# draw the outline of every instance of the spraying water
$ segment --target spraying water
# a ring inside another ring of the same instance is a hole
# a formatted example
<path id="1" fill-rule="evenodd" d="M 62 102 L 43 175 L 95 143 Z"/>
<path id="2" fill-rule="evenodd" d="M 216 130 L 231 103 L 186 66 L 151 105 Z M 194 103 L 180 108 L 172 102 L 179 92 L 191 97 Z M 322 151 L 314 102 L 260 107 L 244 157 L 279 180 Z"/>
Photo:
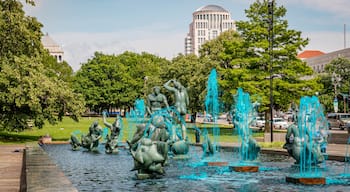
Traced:
<path id="1" fill-rule="evenodd" d="M 136 125 L 144 122 L 144 118 L 146 110 L 145 105 L 145 103 L 143 99 L 137 99 L 135 102 L 134 106 L 134 110 L 130 110 L 130 112 L 126 113 L 126 127 L 128 127 L 128 140 L 131 140 L 135 131 L 134 129 L 136 129 Z"/>
<path id="2" fill-rule="evenodd" d="M 255 108 L 251 102 L 249 93 L 245 93 L 240 87 L 237 91 L 237 95 L 235 97 L 235 115 L 234 120 L 235 130 L 238 132 L 239 138 L 241 145 L 239 152 L 241 161 L 251 160 L 255 160 L 257 157 L 260 150 L 260 148 L 257 144 L 255 140 L 252 136 L 252 133 L 250 127 L 251 122 L 255 120 L 256 116 Z"/>
<path id="3" fill-rule="evenodd" d="M 212 69 L 209 76 L 207 84 L 207 93 L 205 101 L 206 113 L 211 115 L 213 119 L 213 142 L 214 150 L 218 151 L 219 144 L 220 130 L 218 127 L 216 122 L 218 117 L 219 111 L 218 89 L 217 74 L 216 69 Z"/>
<path id="4" fill-rule="evenodd" d="M 301 146 L 300 159 L 299 163 L 300 167 L 300 174 L 308 176 L 313 175 L 318 175 L 320 174 L 318 166 L 314 166 L 324 161 L 324 157 L 320 150 L 320 145 L 326 144 L 328 131 L 328 124 L 323 112 L 323 108 L 319 102 L 318 98 L 315 96 L 311 97 L 302 97 L 300 101 L 300 105 L 298 115 L 298 124 L 299 138 L 293 139 Z"/>

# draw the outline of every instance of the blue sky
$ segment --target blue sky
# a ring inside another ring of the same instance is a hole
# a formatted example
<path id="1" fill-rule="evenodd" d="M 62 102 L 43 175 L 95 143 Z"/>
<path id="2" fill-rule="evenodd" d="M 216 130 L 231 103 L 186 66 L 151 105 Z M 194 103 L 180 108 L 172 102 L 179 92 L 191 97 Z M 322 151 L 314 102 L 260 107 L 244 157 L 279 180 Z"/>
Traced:
<path id="1" fill-rule="evenodd" d="M 212 4 L 221 6 L 230 12 L 233 20 L 246 20 L 244 11 L 254 0 L 36 0 L 37 7 L 25 6 L 25 10 L 28 15 L 35 16 L 44 25 L 43 32 L 48 33 L 56 42 L 62 46 L 65 52 L 64 59 L 72 66 L 75 71 L 79 69 L 81 64 L 92 58 L 94 51 L 100 51 L 107 54 L 119 54 L 127 50 L 137 52 L 145 51 L 163 57 L 170 59 L 184 51 L 184 38 L 187 34 L 189 25 L 192 20 L 192 13 L 201 6 Z M 307 37 L 311 40 L 305 49 L 317 49 L 327 53 L 344 48 L 344 41 L 343 28 L 344 24 L 350 26 L 349 20 L 350 16 L 350 0 L 276 0 L 277 4 L 285 6 L 287 10 L 286 18 L 291 28 L 302 32 L 303 37 Z M 347 37 L 346 44 L 350 45 L 350 37 Z"/>

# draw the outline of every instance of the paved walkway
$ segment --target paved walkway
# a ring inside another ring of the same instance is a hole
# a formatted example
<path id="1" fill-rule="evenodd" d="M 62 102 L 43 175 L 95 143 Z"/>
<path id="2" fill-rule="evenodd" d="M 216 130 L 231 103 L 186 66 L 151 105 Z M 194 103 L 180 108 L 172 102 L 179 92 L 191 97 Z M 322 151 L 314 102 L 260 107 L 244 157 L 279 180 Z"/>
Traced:
<path id="1" fill-rule="evenodd" d="M 0 192 L 16 192 L 20 191 L 20 187 L 22 168 L 23 154 L 24 144 L 22 145 L 1 145 L 0 148 Z"/>

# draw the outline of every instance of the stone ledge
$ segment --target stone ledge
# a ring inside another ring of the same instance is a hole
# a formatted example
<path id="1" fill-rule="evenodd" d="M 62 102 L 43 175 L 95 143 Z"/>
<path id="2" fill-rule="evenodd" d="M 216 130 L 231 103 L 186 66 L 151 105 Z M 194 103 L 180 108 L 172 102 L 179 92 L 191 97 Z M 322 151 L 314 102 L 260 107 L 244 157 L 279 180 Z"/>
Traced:
<path id="1" fill-rule="evenodd" d="M 31 147 L 26 147 L 25 152 L 25 167 L 26 181 L 25 183 L 27 192 L 49 191 L 52 192 L 59 191 L 72 192 L 76 192 L 78 191 L 64 174 L 49 157 L 47 153 L 43 149 L 38 146 L 29 146 Z"/>

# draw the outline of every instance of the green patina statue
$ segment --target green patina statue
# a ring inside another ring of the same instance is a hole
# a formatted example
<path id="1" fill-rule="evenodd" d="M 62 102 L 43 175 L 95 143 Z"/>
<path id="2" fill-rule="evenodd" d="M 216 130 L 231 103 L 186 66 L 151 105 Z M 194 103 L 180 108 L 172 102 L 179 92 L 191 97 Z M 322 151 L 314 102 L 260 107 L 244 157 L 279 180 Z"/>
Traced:
<path id="1" fill-rule="evenodd" d="M 147 111 L 150 116 L 149 122 L 146 124 L 140 124 L 136 126 L 137 130 L 131 140 L 127 142 L 129 146 L 130 152 L 134 160 L 134 168 L 131 170 L 137 170 L 136 176 L 140 179 L 151 178 L 160 174 L 164 174 L 164 165 L 166 164 L 168 157 L 168 151 L 171 151 L 174 157 L 183 157 L 189 152 L 189 143 L 185 140 L 186 136 L 186 129 L 184 120 L 180 119 L 186 114 L 186 109 L 189 103 L 187 91 L 180 83 L 174 80 L 170 80 L 163 86 L 167 89 L 175 93 L 175 109 L 169 106 L 166 97 L 160 93 L 160 87 L 157 86 L 153 88 L 153 93 L 147 96 Z M 174 87 L 169 86 L 170 83 L 174 83 Z"/>
<path id="2" fill-rule="evenodd" d="M 163 108 L 165 107 L 167 108 L 169 107 L 166 96 L 161 93 L 160 92 L 160 88 L 159 86 L 155 86 L 153 89 L 153 93 L 149 94 L 147 98 L 147 111 L 149 115 L 151 115 L 157 111 L 159 111 Z"/>
<path id="3" fill-rule="evenodd" d="M 102 128 L 98 125 L 98 121 L 96 120 L 90 125 L 89 129 L 89 133 L 86 135 L 82 134 L 81 138 L 81 142 L 79 142 L 79 140 L 75 134 L 71 134 L 70 145 L 71 143 L 72 149 L 73 150 L 78 150 L 80 146 L 87 149 L 91 151 L 96 151 L 98 150 L 99 140 L 102 136 Z"/>
<path id="4" fill-rule="evenodd" d="M 106 112 L 103 112 L 103 117 L 104 125 L 110 129 L 110 135 L 107 135 L 107 141 L 105 145 L 105 152 L 109 154 L 112 153 L 118 153 L 118 140 L 122 126 L 122 120 L 120 116 L 118 115 L 117 115 L 115 120 L 112 124 L 107 122 L 106 117 Z"/>
<path id="5" fill-rule="evenodd" d="M 172 79 L 165 83 L 164 86 L 166 89 L 174 93 L 175 105 L 174 105 L 179 114 L 181 115 L 184 120 L 185 120 L 187 111 L 187 107 L 189 104 L 189 97 L 187 91 L 187 89 L 179 82 L 174 79 Z M 182 137 L 185 141 L 187 138 L 186 131 L 186 127 L 185 124 L 182 124 L 181 129 L 182 127 Z M 172 82 L 173 86 L 169 86 Z"/>
<path id="6" fill-rule="evenodd" d="M 150 121 L 150 124 L 143 124 L 137 125 L 137 130 L 134 135 L 131 141 L 127 141 L 129 148 L 131 154 L 134 160 L 134 168 L 131 170 L 138 170 L 136 175 L 138 179 L 143 179 L 152 178 L 160 174 L 164 174 L 164 165 L 168 158 L 168 146 L 169 134 L 166 130 L 164 119 L 163 115 L 154 115 Z"/>
<path id="7" fill-rule="evenodd" d="M 325 143 L 327 139 L 327 134 L 325 134 L 319 133 L 319 135 L 315 135 L 313 144 L 311 146 L 309 141 L 308 140 L 309 137 L 304 138 L 300 137 L 299 129 L 298 128 L 296 124 L 291 124 L 287 129 L 286 139 L 286 143 L 284 144 L 283 148 L 287 150 L 290 156 L 291 156 L 296 160 L 295 164 L 300 164 L 301 154 L 304 148 L 306 148 L 306 155 L 311 155 L 311 160 L 313 164 L 317 164 L 321 163 L 325 160 L 324 156 L 321 151 L 321 147 L 324 141 Z M 309 159 L 308 157 L 304 159 Z"/>
<path id="8" fill-rule="evenodd" d="M 320 126 L 318 127 L 319 131 L 318 131 L 313 135 L 309 135 L 313 133 L 307 130 L 302 130 L 306 133 L 304 138 L 301 136 L 299 128 L 297 124 L 297 113 L 293 111 L 293 123 L 287 128 L 287 132 L 285 138 L 286 143 L 284 144 L 283 148 L 287 150 L 290 156 L 291 156 L 296 160 L 295 164 L 299 164 L 301 160 L 301 153 L 305 152 L 306 157 L 302 157 L 305 159 L 311 159 L 312 163 L 310 164 L 317 164 L 322 163 L 325 159 L 321 148 L 328 143 L 327 142 L 328 134 L 324 128 Z M 312 138 L 313 141 L 311 143 L 309 138 Z"/>

